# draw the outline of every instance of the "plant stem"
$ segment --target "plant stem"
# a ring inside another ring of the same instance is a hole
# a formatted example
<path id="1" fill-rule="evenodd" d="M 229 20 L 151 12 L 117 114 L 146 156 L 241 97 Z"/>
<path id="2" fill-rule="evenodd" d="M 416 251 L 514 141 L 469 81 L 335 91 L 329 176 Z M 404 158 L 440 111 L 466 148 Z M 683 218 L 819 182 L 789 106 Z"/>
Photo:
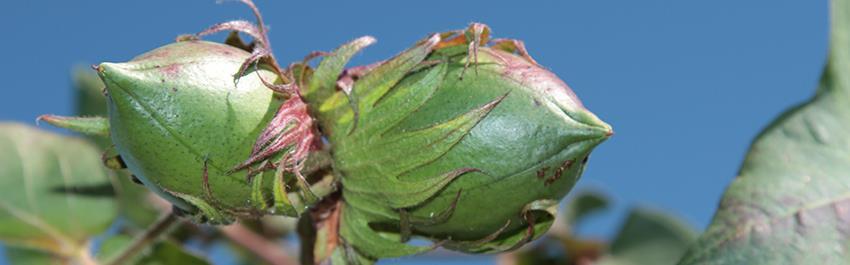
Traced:
<path id="1" fill-rule="evenodd" d="M 169 212 L 161 217 L 142 234 L 135 238 L 132 243 L 117 256 L 104 264 L 111 265 L 129 264 L 129 260 L 148 246 L 156 241 L 161 235 L 170 230 L 173 225 L 178 224 L 179 219 L 173 212 Z"/>

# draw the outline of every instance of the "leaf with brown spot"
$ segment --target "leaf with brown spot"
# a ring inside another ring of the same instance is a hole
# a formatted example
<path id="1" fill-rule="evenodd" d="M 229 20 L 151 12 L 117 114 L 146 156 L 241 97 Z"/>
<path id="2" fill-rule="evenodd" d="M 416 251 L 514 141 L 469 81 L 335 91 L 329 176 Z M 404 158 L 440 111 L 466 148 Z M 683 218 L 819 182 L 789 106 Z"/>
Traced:
<path id="1" fill-rule="evenodd" d="M 850 0 L 833 0 L 832 5 L 832 26 L 830 55 L 817 92 L 811 100 L 784 113 L 759 135 L 753 144 L 736 178 L 726 191 L 711 225 L 680 262 L 681 265 L 700 264 L 850 264 L 850 170 Z"/>

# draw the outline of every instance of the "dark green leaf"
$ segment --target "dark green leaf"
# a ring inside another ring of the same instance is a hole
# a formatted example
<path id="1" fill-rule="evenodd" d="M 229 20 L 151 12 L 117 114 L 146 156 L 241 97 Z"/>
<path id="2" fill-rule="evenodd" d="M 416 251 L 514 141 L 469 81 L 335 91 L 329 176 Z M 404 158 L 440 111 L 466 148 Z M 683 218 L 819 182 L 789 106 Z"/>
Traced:
<path id="1" fill-rule="evenodd" d="M 591 214 L 608 208 L 609 202 L 608 198 L 601 193 L 584 191 L 578 194 L 566 203 L 564 211 L 564 215 L 566 223 L 571 230 L 585 217 Z"/>
<path id="2" fill-rule="evenodd" d="M 107 107 L 105 97 L 103 93 L 104 85 L 98 76 L 89 68 L 79 67 L 72 70 L 73 80 L 76 96 L 76 111 L 78 115 L 89 116 L 101 116 L 106 114 Z"/>
<path id="3" fill-rule="evenodd" d="M 130 245 L 133 240 L 130 236 L 126 235 L 117 235 L 108 238 L 102 242 L 100 250 L 96 253 L 96 259 L 102 261 L 106 261 L 111 260 L 115 257 L 125 248 Z M 137 262 L 141 258 L 140 254 L 130 259 L 130 262 L 133 263 Z"/>
<path id="4" fill-rule="evenodd" d="M 109 177 L 99 158 L 99 153 L 94 146 L 80 139 L 52 134 L 24 125 L 12 123 L 0 123 L 0 167 L 0 240 L 11 245 L 18 245 L 41 249 L 62 255 L 76 255 L 89 237 L 102 231 L 112 222 L 116 214 L 115 203 L 111 197 L 97 196 L 90 194 L 80 194 L 88 188 L 109 185 Z"/>
<path id="5" fill-rule="evenodd" d="M 177 264 L 184 265 L 206 265 L 210 263 L 203 258 L 189 252 L 178 244 L 168 240 L 163 240 L 154 244 L 147 250 L 134 257 L 130 260 L 130 264 L 141 265 Z M 104 241 L 100 251 L 97 256 L 99 260 L 110 260 L 132 242 L 132 238 L 125 235 L 119 235 L 111 238 Z"/>
<path id="6" fill-rule="evenodd" d="M 696 240 L 697 235 L 694 230 L 679 220 L 665 213 L 646 209 L 635 209 L 629 215 L 619 233 L 610 246 L 610 255 L 602 259 L 599 264 L 659 265 L 675 264 L 687 249 L 689 245 Z"/>
<path id="7" fill-rule="evenodd" d="M 725 193 L 711 225 L 695 246 L 689 251 L 680 264 L 850 264 L 850 158 L 850 0 L 833 0 L 832 5 L 832 27 L 830 56 L 818 90 L 813 99 L 788 111 L 771 124 L 754 142 L 743 164 L 738 176 Z"/>
<path id="8" fill-rule="evenodd" d="M 202 258 L 188 252 L 181 246 L 169 241 L 163 241 L 153 247 L 151 254 L 144 257 L 140 262 L 140 264 L 147 265 L 156 265 L 160 264 L 165 265 L 170 264 L 193 265 L 206 265 L 210 263 Z"/>
<path id="9" fill-rule="evenodd" d="M 49 253 L 37 250 L 25 248 L 11 247 L 6 247 L 6 257 L 10 264 L 21 265 L 32 265 L 55 264 L 60 264 L 64 262 L 62 259 Z"/>

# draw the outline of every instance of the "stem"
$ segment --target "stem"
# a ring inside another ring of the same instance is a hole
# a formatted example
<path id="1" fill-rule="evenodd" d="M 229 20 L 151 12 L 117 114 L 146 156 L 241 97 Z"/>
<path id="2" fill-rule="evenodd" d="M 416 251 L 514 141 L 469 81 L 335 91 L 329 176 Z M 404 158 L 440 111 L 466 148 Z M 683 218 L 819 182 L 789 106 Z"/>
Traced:
<path id="1" fill-rule="evenodd" d="M 173 225 L 178 224 L 179 219 L 173 212 L 169 212 L 161 217 L 141 235 L 134 239 L 134 241 L 117 256 L 104 264 L 111 265 L 129 264 L 130 259 L 142 251 L 148 246 L 153 243 L 163 234 L 170 230 Z"/>
<path id="2" fill-rule="evenodd" d="M 307 212 L 299 218 L 296 231 L 300 242 L 300 256 L 299 258 L 302 265 L 316 264 L 315 251 L 315 247 L 317 239 L 317 232 L 316 225 L 311 212 Z"/>
<path id="3" fill-rule="evenodd" d="M 280 245 L 268 240 L 248 229 L 244 226 L 235 222 L 234 224 L 222 227 L 218 229 L 227 237 L 235 243 L 243 247 L 256 255 L 265 261 L 266 263 L 276 265 L 295 265 L 294 259 L 289 254 L 283 250 L 283 246 Z"/>

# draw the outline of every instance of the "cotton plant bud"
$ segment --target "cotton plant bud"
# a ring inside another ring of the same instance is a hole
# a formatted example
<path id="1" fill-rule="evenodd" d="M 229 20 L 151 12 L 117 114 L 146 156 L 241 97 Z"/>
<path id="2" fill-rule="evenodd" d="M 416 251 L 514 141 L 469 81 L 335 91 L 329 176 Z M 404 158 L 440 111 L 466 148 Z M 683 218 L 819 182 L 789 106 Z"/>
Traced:
<path id="1" fill-rule="evenodd" d="M 612 128 L 586 109 L 569 87 L 553 73 L 538 65 L 525 51 L 521 42 L 505 40 L 486 46 L 489 28 L 481 24 L 473 24 L 468 31 L 434 35 L 395 57 L 376 65 L 352 68 L 343 72 L 342 67 L 354 53 L 375 41 L 369 37 L 360 38 L 339 48 L 324 59 L 313 72 L 303 91 L 330 143 L 335 169 L 341 180 L 343 201 L 340 234 L 346 248 L 359 254 L 348 262 L 409 255 L 429 250 L 436 246 L 472 253 L 491 253 L 514 249 L 542 235 L 553 222 L 559 202 L 579 179 L 594 148 L 613 134 Z M 404 243 L 412 237 L 421 237 L 435 241 L 435 246 L 417 246 Z"/>
<path id="2" fill-rule="evenodd" d="M 297 194 L 286 196 L 287 192 L 297 189 L 289 175 L 285 177 L 272 171 L 234 170 L 235 166 L 242 164 L 257 148 L 255 142 L 280 109 L 299 110 L 306 116 L 306 106 L 300 101 L 286 101 L 263 83 L 278 80 L 278 74 L 269 67 L 248 68 L 240 75 L 243 63 L 252 55 L 248 52 L 233 46 L 205 41 L 192 40 L 173 43 L 146 53 L 124 63 L 102 63 L 96 68 L 106 87 L 110 129 L 109 133 L 117 151 L 128 168 L 145 186 L 186 212 L 199 214 L 201 222 L 228 223 L 235 217 L 256 217 L 270 213 L 295 216 L 305 208 L 304 199 Z M 305 127 L 299 120 L 292 120 L 287 129 Z M 258 167 L 273 167 L 273 163 L 266 163 Z"/>

